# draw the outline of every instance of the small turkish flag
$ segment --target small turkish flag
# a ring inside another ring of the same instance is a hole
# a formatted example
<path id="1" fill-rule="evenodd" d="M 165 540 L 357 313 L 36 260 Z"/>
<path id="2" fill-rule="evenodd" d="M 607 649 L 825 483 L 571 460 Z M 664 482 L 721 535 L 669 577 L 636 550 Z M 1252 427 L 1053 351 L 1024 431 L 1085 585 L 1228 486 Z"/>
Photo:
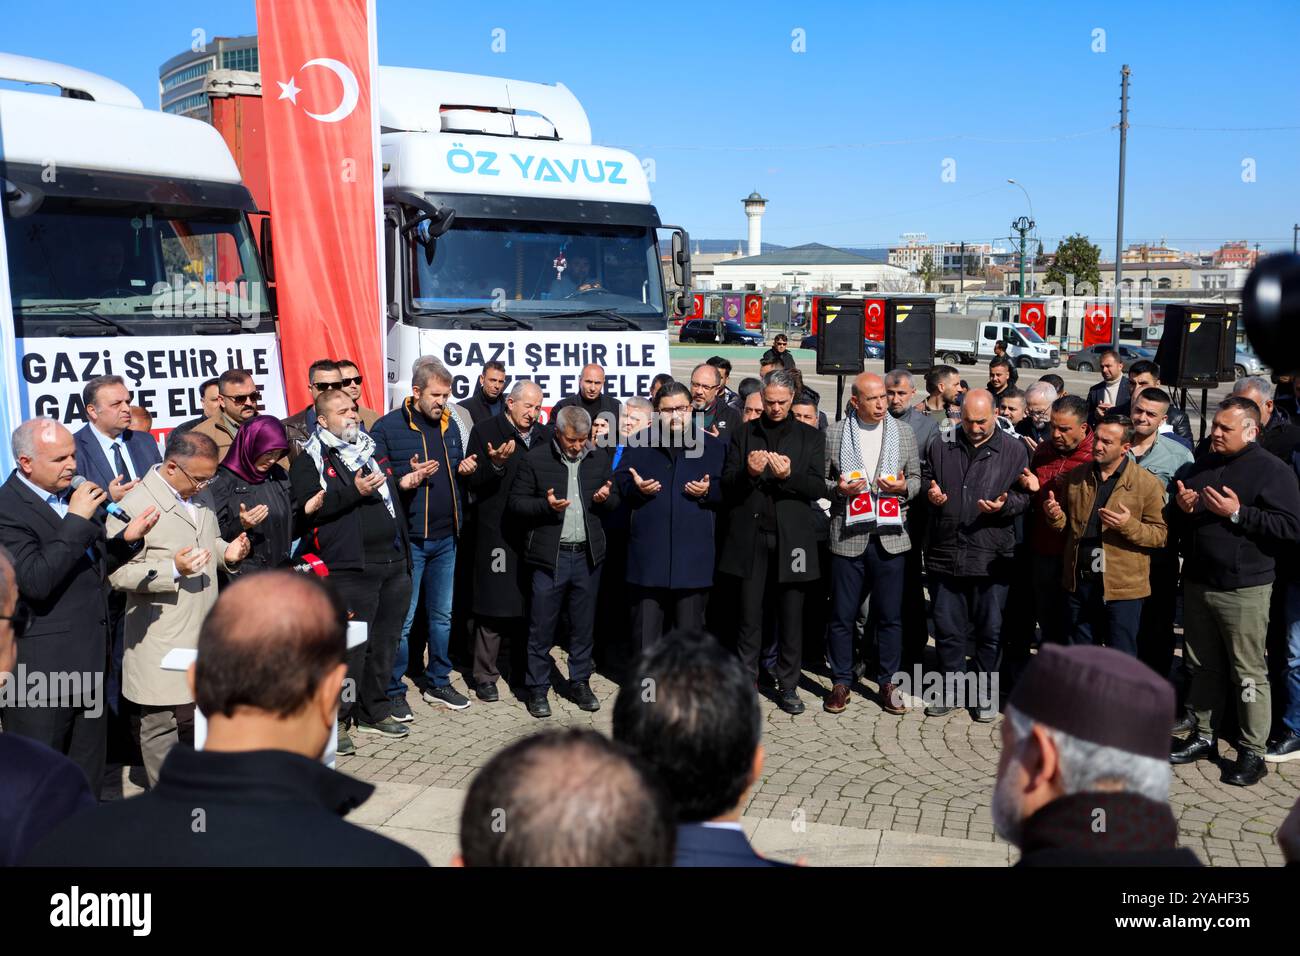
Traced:
<path id="1" fill-rule="evenodd" d="M 884 342 L 885 303 L 883 299 L 867 299 L 864 304 L 865 314 L 865 338 L 875 342 Z"/>
<path id="2" fill-rule="evenodd" d="M 704 298 L 703 294 L 693 294 L 693 311 L 689 318 L 692 319 L 700 319 L 704 318 Z"/>
<path id="3" fill-rule="evenodd" d="M 890 496 L 879 498 L 877 508 L 877 521 L 879 525 L 884 526 L 892 525 L 897 526 L 902 524 L 900 500 L 896 497 Z"/>
<path id="4" fill-rule="evenodd" d="M 1024 302 L 1021 307 L 1020 314 L 1020 322 L 1034 329 L 1040 338 L 1046 338 L 1046 329 L 1045 310 L 1042 302 Z"/>
<path id="5" fill-rule="evenodd" d="M 849 499 L 845 521 L 846 525 L 854 525 L 859 523 L 873 521 L 875 517 L 875 503 L 873 495 L 869 492 L 865 492 Z"/>
<path id="6" fill-rule="evenodd" d="M 1111 310 L 1109 304 L 1094 303 L 1085 310 L 1083 344 L 1085 348 L 1100 344 L 1109 344 L 1112 340 L 1112 321 Z"/>

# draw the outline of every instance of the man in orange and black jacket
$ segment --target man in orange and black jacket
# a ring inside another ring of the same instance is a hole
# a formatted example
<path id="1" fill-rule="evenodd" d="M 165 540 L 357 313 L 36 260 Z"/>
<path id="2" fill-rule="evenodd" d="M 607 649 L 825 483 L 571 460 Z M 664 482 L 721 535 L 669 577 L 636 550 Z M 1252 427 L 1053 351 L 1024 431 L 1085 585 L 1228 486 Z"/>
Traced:
<path id="1" fill-rule="evenodd" d="M 449 650 L 457 539 L 463 523 L 463 495 L 459 480 L 477 469 L 477 456 L 465 457 L 459 431 L 450 418 L 451 375 L 443 366 L 428 364 L 417 367 L 412 382 L 412 396 L 379 420 L 372 430 L 378 459 L 399 480 L 421 464 L 432 472 L 411 490 L 401 493 L 408 523 L 412 563 L 412 593 L 396 655 L 388 691 L 396 721 L 410 722 L 414 717 L 405 699 L 406 687 L 402 679 L 408 667 L 409 637 L 422 590 L 428 619 L 428 664 L 421 698 L 433 705 L 462 711 L 470 701 L 451 686 Z"/>

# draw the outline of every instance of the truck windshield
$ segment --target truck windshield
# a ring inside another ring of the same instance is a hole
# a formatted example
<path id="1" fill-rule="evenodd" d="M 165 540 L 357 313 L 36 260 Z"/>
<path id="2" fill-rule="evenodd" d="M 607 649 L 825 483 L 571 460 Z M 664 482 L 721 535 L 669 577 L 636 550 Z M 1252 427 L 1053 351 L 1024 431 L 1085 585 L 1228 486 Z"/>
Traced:
<path id="1" fill-rule="evenodd" d="M 64 324 L 71 318 L 117 326 L 138 334 L 148 334 L 161 324 L 208 319 L 227 321 L 234 327 L 255 327 L 269 312 L 260 265 L 245 217 L 237 210 L 46 197 L 35 210 L 5 209 L 4 222 L 12 306 L 21 335 L 36 335 L 46 319 Z"/>
<path id="2" fill-rule="evenodd" d="M 1019 326 L 1016 330 L 1025 341 L 1019 344 L 1044 344 L 1044 341 L 1032 327 L 1026 326 Z"/>
<path id="3" fill-rule="evenodd" d="M 632 318 L 664 318 L 663 297 L 655 232 L 644 226 L 588 225 L 552 222 L 459 220 L 437 241 L 431 262 L 421 246 L 411 243 L 411 302 L 414 313 L 462 312 L 465 306 L 481 305 L 544 321 L 547 313 L 586 311 L 608 311 Z"/>

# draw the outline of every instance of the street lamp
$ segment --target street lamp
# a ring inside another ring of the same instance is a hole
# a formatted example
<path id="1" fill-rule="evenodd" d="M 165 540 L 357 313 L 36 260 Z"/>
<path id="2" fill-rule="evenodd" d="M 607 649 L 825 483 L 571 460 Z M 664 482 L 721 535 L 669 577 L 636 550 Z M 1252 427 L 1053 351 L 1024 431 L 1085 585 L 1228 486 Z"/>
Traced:
<path id="1" fill-rule="evenodd" d="M 1025 238 L 1027 233 L 1035 228 L 1035 223 L 1033 217 L 1032 202 L 1026 189 L 1022 184 L 1013 179 L 1007 179 L 1008 183 L 1018 186 L 1026 196 L 1030 211 L 1030 217 L 1021 216 L 1012 223 L 1012 229 L 1018 232 L 1020 237 L 1020 247 L 1019 314 L 1023 315 L 1023 308 L 1025 289 L 1024 269 L 1025 263 Z"/>

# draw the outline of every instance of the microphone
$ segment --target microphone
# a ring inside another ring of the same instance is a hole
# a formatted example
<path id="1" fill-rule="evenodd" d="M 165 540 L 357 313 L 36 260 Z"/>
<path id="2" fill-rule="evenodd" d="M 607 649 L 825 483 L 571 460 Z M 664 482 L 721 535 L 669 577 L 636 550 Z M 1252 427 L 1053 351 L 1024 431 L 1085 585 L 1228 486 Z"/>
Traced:
<path id="1" fill-rule="evenodd" d="M 316 554 L 302 554 L 300 561 L 289 565 L 289 570 L 305 574 L 314 574 L 320 577 L 329 577 L 329 568 Z"/>
<path id="2" fill-rule="evenodd" d="M 133 520 L 130 515 L 115 502 L 106 497 L 105 502 L 102 506 L 111 515 L 129 524 Z M 88 480 L 83 475 L 76 475 L 72 480 L 70 488 L 74 491 Z"/>

